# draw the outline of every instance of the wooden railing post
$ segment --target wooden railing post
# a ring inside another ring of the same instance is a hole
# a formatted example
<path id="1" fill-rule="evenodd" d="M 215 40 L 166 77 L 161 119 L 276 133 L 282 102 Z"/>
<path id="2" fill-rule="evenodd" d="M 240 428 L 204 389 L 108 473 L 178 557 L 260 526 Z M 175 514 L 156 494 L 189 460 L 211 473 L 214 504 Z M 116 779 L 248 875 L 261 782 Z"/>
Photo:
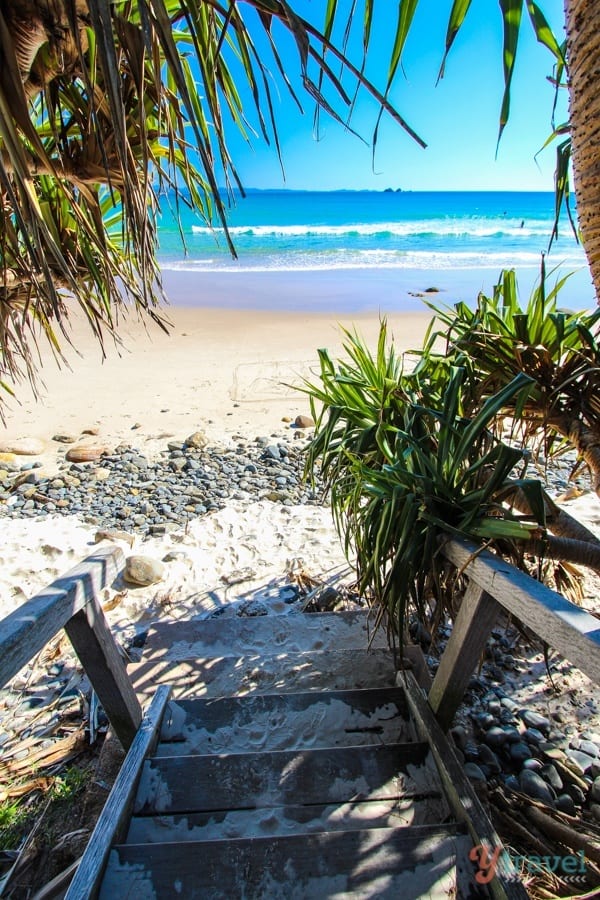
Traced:
<path id="1" fill-rule="evenodd" d="M 429 703 L 442 729 L 447 730 L 462 699 L 469 680 L 482 654 L 488 637 L 501 611 L 501 605 L 474 582 L 470 580 L 455 621 L 452 632 L 444 652 L 428 696 Z"/>
<path id="2" fill-rule="evenodd" d="M 124 662 L 96 597 L 92 595 L 85 607 L 75 614 L 65 625 L 65 630 L 77 654 L 104 709 L 112 727 L 126 751 L 131 745 L 142 719 L 142 710 L 126 670 Z"/>

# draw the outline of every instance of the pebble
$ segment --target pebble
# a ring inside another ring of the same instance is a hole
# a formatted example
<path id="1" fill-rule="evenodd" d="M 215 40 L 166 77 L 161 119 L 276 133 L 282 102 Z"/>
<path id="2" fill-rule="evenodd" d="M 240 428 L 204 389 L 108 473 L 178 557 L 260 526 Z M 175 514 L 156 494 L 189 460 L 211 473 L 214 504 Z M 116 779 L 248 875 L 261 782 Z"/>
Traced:
<path id="1" fill-rule="evenodd" d="M 163 564 L 159 561 L 147 556 L 136 555 L 127 557 L 123 574 L 124 580 L 135 585 L 145 586 L 150 585 L 159 581 L 164 577 L 165 570 Z"/>
<path id="2" fill-rule="evenodd" d="M 5 442 L 0 444 L 0 453 L 4 454 L 34 456 L 42 454 L 46 447 L 45 441 L 35 438 L 22 438 L 12 441 Z"/>
<path id="3" fill-rule="evenodd" d="M 69 449 L 66 454 L 66 460 L 75 463 L 90 462 L 99 460 L 106 451 L 106 447 L 94 445 L 79 445 Z"/>
<path id="4" fill-rule="evenodd" d="M 569 794 L 560 794 L 556 800 L 556 807 L 559 811 L 571 816 L 575 816 L 577 812 L 575 804 L 572 798 Z"/>
<path id="5" fill-rule="evenodd" d="M 480 766 L 473 762 L 467 762 L 464 766 L 464 773 L 469 780 L 473 782 L 487 782 L 486 776 L 480 767 Z"/>
<path id="6" fill-rule="evenodd" d="M 594 779 L 590 789 L 590 798 L 592 802 L 600 803 L 600 775 Z"/>
<path id="7" fill-rule="evenodd" d="M 533 728 L 545 733 L 546 733 L 550 730 L 551 724 L 548 718 L 530 709 L 523 709 L 519 711 L 519 716 L 528 728 Z"/>
<path id="8" fill-rule="evenodd" d="M 579 750 L 574 750 L 568 749 L 566 754 L 570 763 L 574 768 L 575 772 L 580 775 L 584 775 L 590 771 L 594 762 L 594 758 Z"/>
<path id="9" fill-rule="evenodd" d="M 531 751 L 529 746 L 524 741 L 518 741 L 510 744 L 509 751 L 510 758 L 516 763 L 521 763 L 530 758 Z"/>
<path id="10" fill-rule="evenodd" d="M 555 766 L 551 764 L 547 764 L 540 769 L 540 774 L 551 786 L 554 790 L 558 792 L 563 790 L 563 782 Z"/>
<path id="11" fill-rule="evenodd" d="M 505 729 L 499 726 L 493 726 L 485 733 L 484 740 L 487 745 L 493 749 L 500 749 L 508 742 L 508 735 L 505 730 Z"/>
<path id="12" fill-rule="evenodd" d="M 519 781 L 520 787 L 523 793 L 552 807 L 555 807 L 555 797 L 554 793 L 550 787 L 538 773 L 525 768 L 519 775 Z"/>
<path id="13" fill-rule="evenodd" d="M 198 449 L 203 449 L 209 444 L 208 439 L 205 433 L 201 431 L 196 431 L 187 438 L 185 442 L 186 447 Z"/>
<path id="14" fill-rule="evenodd" d="M 298 415 L 294 422 L 295 427 L 300 428 L 311 428 L 315 426 L 315 422 L 312 417 L 305 415 Z"/>

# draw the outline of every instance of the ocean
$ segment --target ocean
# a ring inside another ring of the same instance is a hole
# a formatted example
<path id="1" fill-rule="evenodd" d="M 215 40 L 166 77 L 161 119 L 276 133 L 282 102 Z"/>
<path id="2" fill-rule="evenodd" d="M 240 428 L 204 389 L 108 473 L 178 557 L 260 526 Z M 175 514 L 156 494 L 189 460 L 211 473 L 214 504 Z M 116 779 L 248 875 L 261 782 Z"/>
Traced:
<path id="1" fill-rule="evenodd" d="M 260 300 L 272 288 L 305 277 L 313 287 L 321 283 L 322 303 L 312 295 L 307 305 L 319 308 L 323 305 L 345 308 L 339 286 L 348 285 L 347 311 L 355 311 L 359 284 L 365 310 L 380 305 L 382 287 L 390 308 L 417 308 L 413 296 L 434 286 L 450 295 L 448 299 L 474 299 L 479 290 L 490 290 L 502 268 L 516 268 L 524 288 L 528 292 L 539 274 L 542 253 L 546 253 L 547 270 L 557 269 L 554 278 L 564 273 L 579 270 L 564 292 L 565 305 L 588 307 L 595 303 L 583 252 L 566 220 L 561 221 L 558 239 L 547 254 L 554 213 L 553 193 L 354 191 L 319 192 L 270 190 L 248 192 L 246 197 L 238 195 L 229 210 L 230 233 L 237 251 L 237 259 L 232 259 L 221 228 L 208 228 L 190 209 L 181 208 L 181 226 L 185 247 L 175 218 L 166 210 L 159 221 L 160 263 L 168 283 L 170 273 L 199 273 L 196 285 L 221 285 L 226 304 L 241 285 L 247 285 L 251 295 L 259 285 L 259 305 L 271 306 L 271 299 Z M 293 295 L 288 308 L 303 308 Z M 205 293 L 200 289 L 197 302 Z"/>

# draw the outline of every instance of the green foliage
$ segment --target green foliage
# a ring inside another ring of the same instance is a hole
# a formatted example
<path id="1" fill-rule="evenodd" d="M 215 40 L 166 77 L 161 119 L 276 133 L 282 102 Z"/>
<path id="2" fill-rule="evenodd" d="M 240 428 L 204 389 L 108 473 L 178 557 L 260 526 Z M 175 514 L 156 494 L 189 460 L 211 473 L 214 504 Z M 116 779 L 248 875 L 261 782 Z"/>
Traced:
<path id="1" fill-rule="evenodd" d="M 297 49 L 298 77 L 309 98 L 337 120 L 347 123 L 353 103 L 341 81 L 350 80 L 355 93 L 362 86 L 413 138 L 420 139 L 364 73 L 371 28 L 365 28 L 363 50 L 354 66 L 332 37 L 338 20 L 349 29 L 353 17 L 334 0 L 328 4 L 325 32 L 280 0 L 248 0 L 244 4 L 199 0 L 119 0 L 110 4 L 93 0 L 59 0 L 49 5 L 16 0 L 0 9 L 0 191 L 0 390 L 26 376 L 34 380 L 33 346 L 41 336 L 48 340 L 58 358 L 69 310 L 68 294 L 80 305 L 100 341 L 116 326 L 118 312 L 132 306 L 163 323 L 156 307 L 163 295 L 157 257 L 156 217 L 160 202 L 171 201 L 176 213 L 182 204 L 191 205 L 208 224 L 223 224 L 231 252 L 236 255 L 227 231 L 226 206 L 240 180 L 228 146 L 232 132 L 247 140 L 257 135 L 279 148 L 273 93 L 278 85 L 300 106 L 292 81 L 279 56 L 278 42 L 290 35 Z M 329 60 L 333 59 L 343 74 L 335 74 Z"/>
<path id="2" fill-rule="evenodd" d="M 497 416 L 507 404 L 524 405 L 532 380 L 520 372 L 493 396 L 488 397 L 472 415 L 465 414 L 464 391 L 469 377 L 465 365 L 436 366 L 431 380 L 423 372 L 406 375 L 392 345 L 388 346 L 385 321 L 381 327 L 376 355 L 372 355 L 356 334 L 347 333 L 344 349 L 349 359 L 334 364 L 325 349 L 320 351 L 320 383 L 305 383 L 317 424 L 315 436 L 308 452 L 307 470 L 314 472 L 319 469 L 331 494 L 333 515 L 348 557 L 355 560 L 360 589 L 370 593 L 388 615 L 396 633 L 403 636 L 408 610 L 413 607 L 422 620 L 425 616 L 424 606 L 428 591 L 436 588 L 436 554 L 439 536 L 444 532 L 484 541 L 502 541 L 506 547 L 527 539 L 544 523 L 544 507 L 539 482 L 511 478 L 526 456 L 521 450 L 504 444 L 490 430 Z M 518 485 L 524 489 L 537 516 L 537 521 L 519 519 L 501 503 L 503 492 Z"/>
<path id="3" fill-rule="evenodd" d="M 0 850 L 11 850 L 18 846 L 25 823 L 29 815 L 29 811 L 17 800 L 11 801 L 7 801 L 0 802 Z"/>
<path id="4" fill-rule="evenodd" d="M 547 453 L 561 443 L 565 437 L 573 439 L 573 428 L 580 428 L 600 436 L 600 371 L 599 308 L 590 312 L 562 310 L 559 306 L 560 291 L 568 277 L 563 277 L 549 290 L 543 260 L 540 280 L 525 305 L 520 304 L 514 270 L 502 272 L 491 298 L 481 292 L 473 309 L 461 302 L 447 309 L 428 302 L 435 315 L 415 371 L 415 379 L 435 383 L 450 366 L 464 366 L 466 377 L 462 391 L 464 415 L 472 415 L 486 399 L 494 396 L 522 372 L 532 380 L 524 403 L 508 397 L 500 412 L 517 420 L 522 426 L 522 437 L 534 451 L 542 440 Z"/>

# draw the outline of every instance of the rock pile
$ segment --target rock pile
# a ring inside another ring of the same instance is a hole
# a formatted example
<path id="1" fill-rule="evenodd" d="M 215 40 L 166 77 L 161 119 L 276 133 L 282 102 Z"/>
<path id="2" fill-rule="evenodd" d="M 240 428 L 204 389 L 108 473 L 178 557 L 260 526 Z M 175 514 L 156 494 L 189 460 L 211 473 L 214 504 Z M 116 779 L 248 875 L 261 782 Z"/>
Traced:
<path id="1" fill-rule="evenodd" d="M 149 461 L 138 449 L 122 444 L 112 453 L 83 454 L 81 461 L 73 462 L 73 450 L 69 451 L 57 474 L 48 476 L 39 462 L 0 461 L 0 516 L 17 517 L 35 517 L 49 514 L 80 515 L 88 524 L 142 533 L 161 534 L 168 525 L 184 526 L 189 519 L 223 507 L 229 499 L 265 499 L 288 505 L 319 502 L 317 493 L 303 477 L 305 441 L 285 441 L 278 437 L 259 437 L 252 440 L 240 439 L 233 448 L 208 447 L 197 432 L 186 441 L 170 442 L 157 461 Z"/>
<path id="2" fill-rule="evenodd" d="M 593 692 L 576 687 L 560 696 L 550 687 L 540 692 L 540 683 L 544 680 L 545 666 L 543 661 L 531 664 L 536 654 L 524 647 L 517 632 L 511 637 L 511 629 L 496 628 L 486 646 L 487 659 L 477 674 L 473 675 L 457 718 L 459 723 L 450 730 L 455 744 L 464 762 L 466 774 L 484 797 L 496 782 L 511 790 L 529 796 L 569 816 L 578 816 L 585 810 L 594 822 L 600 823 L 600 732 L 597 726 L 600 701 Z M 557 659 L 550 667 L 554 677 L 567 678 L 572 668 L 566 661 Z M 432 671 L 438 666 L 438 657 L 428 656 L 427 660 Z"/>

